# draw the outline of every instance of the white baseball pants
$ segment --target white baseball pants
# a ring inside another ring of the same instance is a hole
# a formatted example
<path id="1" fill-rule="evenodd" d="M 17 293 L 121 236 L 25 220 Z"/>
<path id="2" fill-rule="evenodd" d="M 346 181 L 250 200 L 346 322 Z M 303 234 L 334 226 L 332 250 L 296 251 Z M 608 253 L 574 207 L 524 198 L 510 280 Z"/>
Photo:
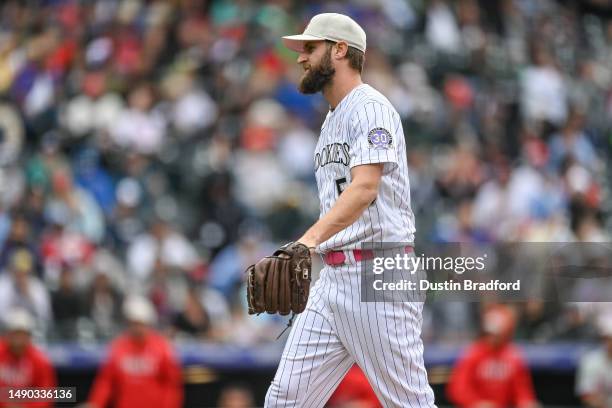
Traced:
<path id="1" fill-rule="evenodd" d="M 283 352 L 275 377 L 266 395 L 265 406 L 270 408 L 285 407 L 316 408 L 323 407 L 350 367 L 356 362 L 366 375 L 383 407 L 435 407 L 433 391 L 429 385 L 423 359 L 423 345 L 420 337 L 422 321 L 423 302 L 361 302 L 359 263 L 334 267 L 325 265 L 318 279 L 312 287 L 306 310 L 296 318 Z"/>

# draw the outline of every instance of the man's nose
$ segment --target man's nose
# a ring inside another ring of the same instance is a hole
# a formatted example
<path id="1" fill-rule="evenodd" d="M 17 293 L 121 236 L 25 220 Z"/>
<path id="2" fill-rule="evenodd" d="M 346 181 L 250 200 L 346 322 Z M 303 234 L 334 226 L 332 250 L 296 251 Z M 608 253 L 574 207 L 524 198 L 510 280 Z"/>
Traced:
<path id="1" fill-rule="evenodd" d="M 299 64 L 303 63 L 307 61 L 306 55 L 303 53 L 301 53 L 298 55 L 297 62 Z"/>

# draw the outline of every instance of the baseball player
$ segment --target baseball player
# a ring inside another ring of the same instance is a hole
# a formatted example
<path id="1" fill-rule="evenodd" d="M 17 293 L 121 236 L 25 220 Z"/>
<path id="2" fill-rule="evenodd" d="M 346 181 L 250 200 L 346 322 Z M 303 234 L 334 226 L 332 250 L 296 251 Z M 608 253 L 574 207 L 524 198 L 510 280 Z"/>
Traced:
<path id="1" fill-rule="evenodd" d="M 304 71 L 298 87 L 305 95 L 321 92 L 331 107 L 322 126 L 314 158 L 314 166 L 320 199 L 320 219 L 297 241 L 321 254 L 325 264 L 318 280 L 312 287 L 304 312 L 298 315 L 290 333 L 277 373 L 267 393 L 265 403 L 267 407 L 323 407 L 349 368 L 356 362 L 364 372 L 384 407 L 434 407 L 434 395 L 429 385 L 423 359 L 423 345 L 420 337 L 423 302 L 361 302 L 360 297 L 360 276 L 359 261 L 365 257 L 360 244 L 368 242 L 393 242 L 412 243 L 414 239 L 414 218 L 411 208 L 405 141 L 399 115 L 386 97 L 360 79 L 366 48 L 366 33 L 354 20 L 342 14 L 326 13 L 313 17 L 302 35 L 283 36 L 284 45 L 299 53 L 297 62 Z"/>

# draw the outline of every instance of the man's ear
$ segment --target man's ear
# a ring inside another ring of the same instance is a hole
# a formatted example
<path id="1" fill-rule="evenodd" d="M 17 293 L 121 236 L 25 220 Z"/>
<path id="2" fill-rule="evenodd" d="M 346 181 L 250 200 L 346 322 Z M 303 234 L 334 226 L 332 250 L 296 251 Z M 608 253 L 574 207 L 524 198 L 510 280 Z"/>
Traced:
<path id="1" fill-rule="evenodd" d="M 345 42 L 341 41 L 336 43 L 332 52 L 332 56 L 336 59 L 343 59 L 346 55 L 348 51 L 348 44 Z"/>

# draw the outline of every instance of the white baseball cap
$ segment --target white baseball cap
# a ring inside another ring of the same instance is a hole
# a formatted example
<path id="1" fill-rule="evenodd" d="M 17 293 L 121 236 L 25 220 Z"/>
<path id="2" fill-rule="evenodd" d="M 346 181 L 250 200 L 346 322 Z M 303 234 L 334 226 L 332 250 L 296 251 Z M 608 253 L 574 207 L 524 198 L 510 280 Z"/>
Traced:
<path id="1" fill-rule="evenodd" d="M 6 330 L 11 331 L 21 331 L 30 332 L 34 329 L 35 323 L 33 318 L 29 312 L 24 309 L 20 308 L 14 308 L 8 311 L 4 319 L 4 323 Z"/>
<path id="2" fill-rule="evenodd" d="M 313 16 L 303 33 L 298 35 L 282 36 L 283 42 L 287 48 L 291 49 L 297 52 L 302 52 L 305 41 L 315 41 L 330 40 L 336 42 L 345 41 L 348 45 L 364 52 L 366 51 L 366 34 L 359 24 L 349 17 L 345 15 L 336 13 L 324 13 Z"/>
<path id="3" fill-rule="evenodd" d="M 130 295 L 125 301 L 123 305 L 123 311 L 125 318 L 129 321 L 143 323 L 149 325 L 154 325 L 157 319 L 157 314 L 151 302 L 145 297 L 137 295 Z"/>

